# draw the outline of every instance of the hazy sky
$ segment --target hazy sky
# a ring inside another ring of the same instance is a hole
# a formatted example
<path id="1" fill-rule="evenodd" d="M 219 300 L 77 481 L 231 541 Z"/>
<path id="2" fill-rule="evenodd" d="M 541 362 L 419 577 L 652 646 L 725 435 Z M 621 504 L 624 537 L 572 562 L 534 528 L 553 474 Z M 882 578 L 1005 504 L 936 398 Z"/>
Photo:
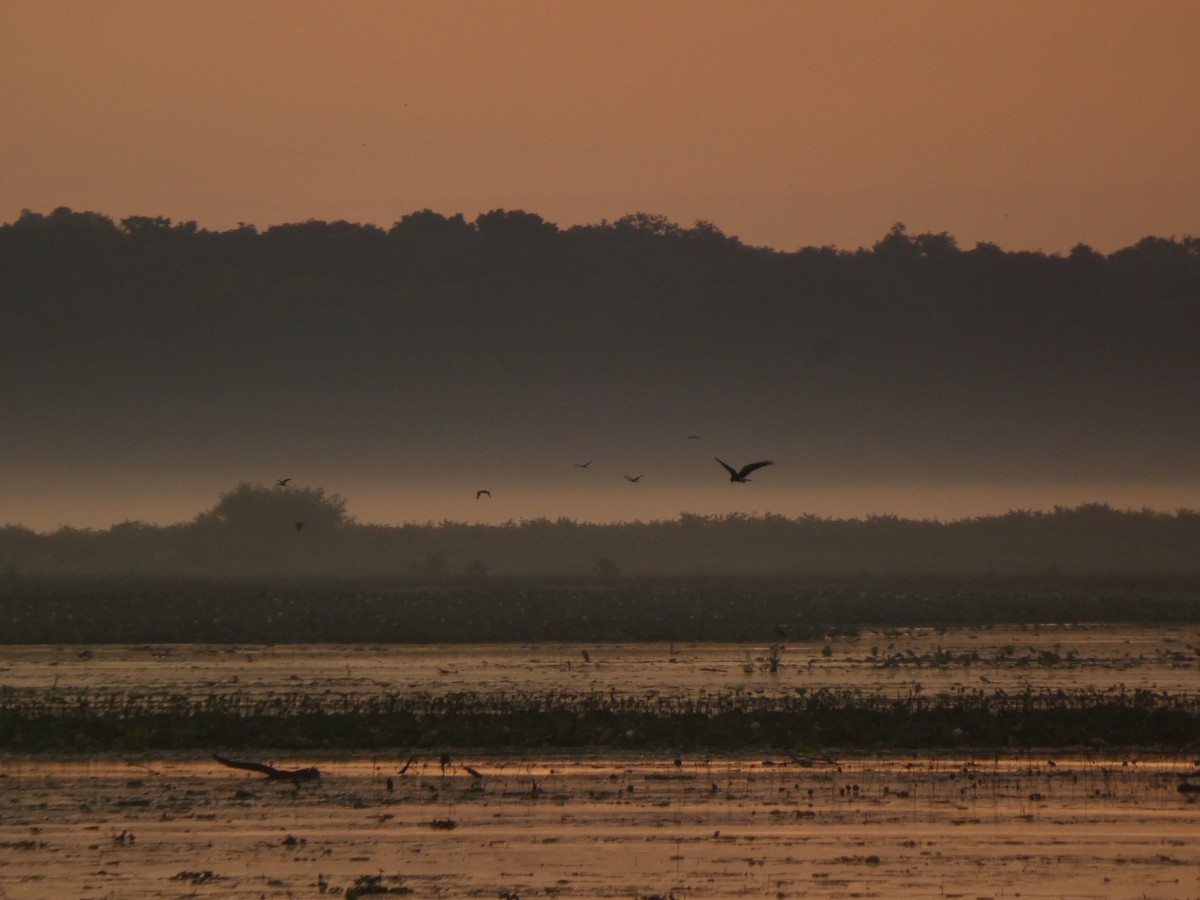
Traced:
<path id="1" fill-rule="evenodd" d="M 212 0 L 196 3 L 0 0 L 0 220 L 64 205 L 113 215 L 163 215 L 213 228 L 339 218 L 385 225 L 418 208 L 473 216 L 497 207 L 526 209 L 565 227 L 648 210 L 687 225 L 704 218 L 746 241 L 790 250 L 805 245 L 869 246 L 899 220 L 912 231 L 950 231 L 965 246 L 991 240 L 1008 249 L 1066 250 L 1081 240 L 1107 252 L 1146 236 L 1195 234 L 1200 216 L 1200 3 L 1094 0 L 1037 2 L 529 2 L 267 2 Z"/>
<path id="2" fill-rule="evenodd" d="M 646 210 L 686 225 L 703 218 L 749 243 L 789 250 L 808 245 L 870 246 L 901 220 L 911 232 L 948 231 L 965 247 L 988 240 L 1010 250 L 1064 251 L 1081 241 L 1107 252 L 1147 236 L 1200 233 L 1200 2 L 1061 0 L 1026 2 L 804 2 L 453 2 L 338 2 L 218 0 L 191 3 L 0 0 L 0 222 L 63 205 L 113 216 L 162 215 L 216 229 L 319 219 L 389 224 L 420 208 L 472 218 L 493 208 L 526 209 L 564 227 Z M 731 493 L 706 451 L 692 492 L 660 494 L 651 482 L 635 503 L 632 494 L 546 495 L 493 482 L 425 495 L 397 475 L 390 485 L 270 462 L 271 471 L 221 469 L 179 484 L 171 473 L 19 470 L 0 459 L 5 505 L 0 519 L 42 527 L 188 519 L 242 479 L 268 483 L 282 473 L 345 494 L 362 521 L 514 519 L 544 515 L 595 519 L 675 516 L 680 511 L 954 516 L 1096 500 L 1164 508 L 1200 505 L 1200 487 L 1167 486 L 976 486 L 953 495 L 920 485 L 826 486 L 768 500 L 757 483 Z M 497 492 L 487 512 L 472 497 L 483 485 Z"/>

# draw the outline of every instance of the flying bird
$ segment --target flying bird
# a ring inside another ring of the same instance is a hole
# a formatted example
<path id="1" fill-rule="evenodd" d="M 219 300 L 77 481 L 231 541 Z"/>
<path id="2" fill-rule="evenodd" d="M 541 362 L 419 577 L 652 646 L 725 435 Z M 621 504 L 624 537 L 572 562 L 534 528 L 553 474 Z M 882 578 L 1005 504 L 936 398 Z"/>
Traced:
<path id="1" fill-rule="evenodd" d="M 640 474 L 634 478 L 634 476 L 624 475 L 623 477 L 628 481 L 632 483 L 638 483 L 643 476 L 644 475 Z"/>
<path id="2" fill-rule="evenodd" d="M 321 777 L 319 769 L 315 767 L 310 767 L 292 770 L 281 769 L 268 765 L 255 762 L 234 760 L 222 757 L 214 754 L 213 758 L 226 767 L 254 771 L 266 775 L 268 779 L 287 779 L 296 782 L 303 780 L 316 780 Z"/>
<path id="3" fill-rule="evenodd" d="M 577 463 L 572 466 L 585 469 L 592 465 L 592 461 L 590 460 L 583 463 Z"/>
<path id="4" fill-rule="evenodd" d="M 293 524 L 296 531 L 301 531 L 304 527 L 306 523 L 302 521 L 297 521 L 293 523 Z"/>
<path id="5" fill-rule="evenodd" d="M 731 482 L 740 483 L 744 483 L 750 480 L 747 476 L 752 472 L 760 468 L 774 464 L 768 460 L 751 463 L 744 466 L 739 470 L 736 470 L 731 466 L 718 458 L 714 457 L 729 473 Z"/>
<path id="6" fill-rule="evenodd" d="M 700 439 L 700 436 L 696 434 L 689 434 L 687 437 L 688 440 L 696 440 Z"/>
<path id="7" fill-rule="evenodd" d="M 292 479 L 290 476 L 285 478 L 281 478 L 276 480 L 276 486 L 281 487 L 286 487 Z"/>
<path id="8" fill-rule="evenodd" d="M 480 499 L 482 496 L 486 495 L 490 499 L 492 495 L 489 490 L 485 489 L 480 489 L 475 492 L 476 500 Z"/>

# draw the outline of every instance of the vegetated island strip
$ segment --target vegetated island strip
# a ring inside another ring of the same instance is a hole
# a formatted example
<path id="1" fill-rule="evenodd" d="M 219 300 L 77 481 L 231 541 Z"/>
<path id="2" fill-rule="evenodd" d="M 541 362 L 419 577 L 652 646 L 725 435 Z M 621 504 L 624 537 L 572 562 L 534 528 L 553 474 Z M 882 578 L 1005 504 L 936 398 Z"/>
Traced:
<path id="1" fill-rule="evenodd" d="M 853 689 L 800 690 L 777 697 L 738 691 L 672 697 L 611 692 L 423 693 L 285 695 L 215 694 L 201 699 L 181 694 L 0 692 L 0 750 L 26 753 L 270 748 L 274 750 L 435 750 L 455 747 L 522 749 L 688 749 L 817 752 L 832 747 L 867 751 L 894 749 L 1000 749 L 1050 747 L 1134 747 L 1194 752 L 1200 745 L 1200 695 L 1147 690 L 1029 689 L 1019 692 L 973 689 L 924 695 L 918 689 L 890 695 Z"/>
<path id="2" fill-rule="evenodd" d="M 224 580 L 141 578 L 22 578 L 0 583 L 0 625 L 3 643 L 463 643 L 648 641 L 794 641 L 851 633 L 862 627 L 1079 623 L 1190 624 L 1200 622 L 1200 576 L 1077 577 L 1048 575 L 1024 577 L 974 576 L 795 578 L 622 579 L 611 583 L 542 579 L 428 583 L 376 580 Z"/>

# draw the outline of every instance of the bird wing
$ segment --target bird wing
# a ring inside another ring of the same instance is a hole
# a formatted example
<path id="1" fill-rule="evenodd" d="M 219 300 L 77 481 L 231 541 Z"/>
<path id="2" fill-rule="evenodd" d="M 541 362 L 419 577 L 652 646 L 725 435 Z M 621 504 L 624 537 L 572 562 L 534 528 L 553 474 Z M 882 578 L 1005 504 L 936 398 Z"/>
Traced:
<path id="1" fill-rule="evenodd" d="M 739 473 L 731 466 L 719 458 L 713 457 L 723 466 L 731 476 L 732 477 L 739 477 Z"/>
<path id="2" fill-rule="evenodd" d="M 226 767 L 241 769 L 258 772 L 270 776 L 278 776 L 279 770 L 274 767 L 260 763 L 228 759 L 215 754 L 214 759 Z"/>
<path id="3" fill-rule="evenodd" d="M 259 772 L 265 775 L 270 779 L 289 780 L 295 782 L 320 779 L 321 774 L 318 768 L 312 767 L 291 770 L 278 768 L 260 763 L 228 759 L 214 754 L 214 759 L 227 767 Z"/>
<path id="4" fill-rule="evenodd" d="M 773 464 L 773 461 L 766 460 L 751 463 L 744 466 L 742 468 L 737 474 L 738 477 L 744 477 L 751 472 L 763 467 L 768 466 Z"/>

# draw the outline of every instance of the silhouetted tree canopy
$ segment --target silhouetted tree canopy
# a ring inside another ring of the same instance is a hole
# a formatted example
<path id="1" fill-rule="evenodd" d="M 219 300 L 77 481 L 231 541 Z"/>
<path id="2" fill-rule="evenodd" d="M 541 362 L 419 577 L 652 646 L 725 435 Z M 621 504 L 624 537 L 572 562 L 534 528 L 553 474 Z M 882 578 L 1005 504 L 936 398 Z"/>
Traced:
<path id="1" fill-rule="evenodd" d="M 1156 477 L 1192 476 L 1200 428 L 1190 398 L 1200 395 L 1195 346 L 1200 329 L 1200 238 L 1150 237 L 1106 255 L 1080 244 L 1065 255 L 1004 250 L 986 242 L 965 250 L 947 233 L 910 234 L 899 222 L 869 248 L 804 247 L 788 253 L 744 244 L 707 221 L 688 227 L 642 211 L 599 224 L 562 228 L 524 210 L 493 209 L 472 222 L 424 209 L 401 216 L 391 227 L 320 221 L 213 231 L 160 216 L 130 216 L 116 223 L 102 214 L 59 208 L 47 214 L 28 211 L 0 228 L 0 328 L 18 337 L 0 357 L 9 459 L 127 460 L 137 446 L 183 457 L 206 448 L 282 433 L 335 442 L 336 428 L 311 429 L 313 421 L 378 422 L 399 432 L 407 415 L 435 422 L 460 442 L 482 409 L 499 421 L 537 417 L 539 433 L 549 438 L 587 422 L 647 420 L 668 409 L 682 418 L 720 420 L 733 430 L 772 422 L 771 443 L 795 446 L 822 474 L 957 475 L 1007 474 L 1083 478 L 1154 472 Z"/>
<path id="2" fill-rule="evenodd" d="M 346 509 L 346 500 L 335 494 L 327 495 L 323 488 L 282 486 L 270 487 L 241 483 L 233 490 L 222 495 L 214 508 L 198 517 L 197 521 L 202 524 L 215 523 L 227 528 L 246 533 L 281 531 L 285 533 L 300 523 L 310 531 L 329 531 L 342 526 L 351 521 Z"/>

